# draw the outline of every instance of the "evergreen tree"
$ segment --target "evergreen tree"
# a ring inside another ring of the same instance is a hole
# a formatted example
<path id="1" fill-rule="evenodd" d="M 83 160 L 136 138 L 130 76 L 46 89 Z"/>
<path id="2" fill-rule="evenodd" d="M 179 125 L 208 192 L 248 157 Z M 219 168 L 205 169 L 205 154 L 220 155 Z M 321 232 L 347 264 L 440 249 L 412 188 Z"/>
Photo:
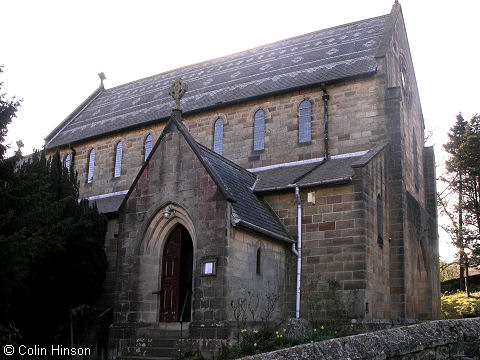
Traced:
<path id="1" fill-rule="evenodd" d="M 479 180 L 480 168 L 479 162 L 480 156 L 480 120 L 478 116 L 473 117 L 470 122 L 465 121 L 461 114 L 457 114 L 456 124 L 451 129 L 449 135 L 449 142 L 443 146 L 450 156 L 446 163 L 447 176 L 441 179 L 446 182 L 447 187 L 443 193 L 438 195 L 438 200 L 442 213 L 449 217 L 451 224 L 444 228 L 451 237 L 453 243 L 459 250 L 459 258 L 461 287 L 469 294 L 468 279 L 468 268 L 479 264 L 479 236 L 480 214 L 479 200 L 480 188 Z M 455 193 L 457 201 L 452 201 Z M 456 203 L 452 207 L 450 203 Z"/>
<path id="2" fill-rule="evenodd" d="M 68 310 L 81 304 L 92 304 L 102 295 L 102 285 L 105 278 L 107 263 L 104 247 L 104 239 L 106 231 L 106 218 L 85 200 L 79 201 L 77 175 L 62 164 L 59 153 L 47 159 L 44 151 L 36 152 L 27 160 L 19 161 L 20 153 L 8 159 L 2 154 L 0 160 L 0 338 L 4 329 L 13 327 L 19 329 L 23 338 L 21 343 L 40 344 L 51 344 L 62 325 L 68 323 Z M 11 120 L 15 112 L 8 107 L 8 116 L 0 115 L 1 125 L 5 131 L 0 131 L 2 141 L 6 133 L 6 126 Z"/>
<path id="3" fill-rule="evenodd" d="M 444 146 L 444 148 L 450 156 L 446 163 L 447 176 L 441 179 L 447 183 L 446 196 L 441 195 L 437 198 L 440 206 L 441 212 L 449 217 L 451 224 L 444 228 L 451 238 L 453 244 L 459 249 L 458 256 L 460 272 L 460 286 L 463 290 L 466 284 L 464 279 L 465 273 L 465 264 L 467 263 L 465 250 L 466 246 L 465 241 L 463 221 L 463 175 L 464 171 L 462 167 L 462 155 L 460 150 L 462 145 L 465 141 L 465 134 L 467 123 L 461 114 L 457 114 L 456 122 L 448 134 L 449 140 Z M 448 205 L 453 201 L 450 198 L 452 193 L 457 193 L 457 201 L 453 208 Z"/>
<path id="4" fill-rule="evenodd" d="M 469 122 L 466 128 L 465 135 L 465 140 L 461 147 L 462 159 L 462 166 L 465 170 L 465 187 L 463 204 L 466 215 L 465 220 L 466 225 L 469 229 L 468 234 L 468 241 L 471 245 L 472 253 L 471 260 L 471 264 L 475 266 L 480 266 L 480 115 L 475 115 Z"/>
<path id="5" fill-rule="evenodd" d="M 7 148 L 7 146 L 3 144 L 7 133 L 7 127 L 15 116 L 21 101 L 18 101 L 14 98 L 10 100 L 6 100 L 6 95 L 1 92 L 3 82 L 0 82 L 0 160 L 4 159 Z M 3 66 L 0 66 L 0 76 L 3 71 Z M 2 173 L 0 173 L 0 180 L 2 177 Z"/>

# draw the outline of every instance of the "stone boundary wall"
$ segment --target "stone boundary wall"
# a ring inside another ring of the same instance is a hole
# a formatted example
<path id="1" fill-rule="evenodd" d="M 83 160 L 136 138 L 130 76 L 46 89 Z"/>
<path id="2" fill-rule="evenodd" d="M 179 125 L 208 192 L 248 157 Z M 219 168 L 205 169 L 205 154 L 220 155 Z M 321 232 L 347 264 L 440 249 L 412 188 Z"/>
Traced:
<path id="1" fill-rule="evenodd" d="M 268 353 L 245 357 L 243 359 L 267 360 L 272 359 L 286 360 L 305 359 L 327 359 L 331 360 L 346 359 L 353 359 L 357 360 L 368 359 L 378 360 L 385 359 L 405 360 L 412 359 L 480 359 L 480 318 L 468 319 L 432 321 L 409 326 L 401 327 L 314 343 L 301 345 Z"/>

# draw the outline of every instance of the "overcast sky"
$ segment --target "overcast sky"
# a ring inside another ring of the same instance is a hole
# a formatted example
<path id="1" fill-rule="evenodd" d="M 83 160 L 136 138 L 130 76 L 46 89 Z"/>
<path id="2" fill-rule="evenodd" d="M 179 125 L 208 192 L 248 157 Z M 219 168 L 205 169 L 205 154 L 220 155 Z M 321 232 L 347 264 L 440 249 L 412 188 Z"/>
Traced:
<path id="1" fill-rule="evenodd" d="M 4 83 L 1 91 L 24 100 L 6 140 L 16 149 L 15 140 L 22 139 L 25 145 L 23 154 L 30 153 L 33 148 L 41 148 L 45 137 L 85 99 L 97 88 L 100 82 L 97 74 L 102 71 L 108 76 L 104 86 L 108 88 L 183 66 L 240 51 L 279 40 L 333 26 L 390 13 L 394 0 L 265 1 L 261 0 L 225 1 L 119 1 L 49 1 L 3 0 L 1 6 L 0 32 L 2 36 L 0 63 L 4 65 L 4 73 L 0 78 Z M 435 146 L 439 174 L 444 161 L 441 144 L 446 143 L 446 135 L 460 110 L 467 120 L 480 110 L 480 28 L 478 24 L 480 5 L 479 0 L 401 0 L 422 105 L 426 128 L 434 133 L 430 143 Z M 456 249 L 447 246 L 446 235 L 441 233 L 441 257 L 450 260 Z"/>

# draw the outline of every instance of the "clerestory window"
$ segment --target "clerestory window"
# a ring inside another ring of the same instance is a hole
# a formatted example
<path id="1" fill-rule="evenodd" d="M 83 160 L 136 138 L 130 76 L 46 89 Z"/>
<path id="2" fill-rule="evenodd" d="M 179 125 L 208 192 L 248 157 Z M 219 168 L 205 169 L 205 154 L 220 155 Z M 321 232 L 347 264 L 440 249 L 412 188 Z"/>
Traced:
<path id="1" fill-rule="evenodd" d="M 146 138 L 144 146 L 144 154 L 145 152 L 144 158 L 144 162 L 147 159 L 152 149 L 153 143 L 153 138 L 152 134 L 149 134 Z"/>
<path id="2" fill-rule="evenodd" d="M 92 183 L 94 174 L 94 170 L 95 154 L 95 149 L 91 149 L 89 156 L 88 168 L 87 183 Z"/>
<path id="3" fill-rule="evenodd" d="M 311 142 L 311 102 L 307 100 L 303 100 L 299 107 L 299 143 Z"/>
<path id="4" fill-rule="evenodd" d="M 114 177 L 120 177 L 121 175 L 122 162 L 123 146 L 123 145 L 121 141 L 116 144 L 115 158 Z"/>
<path id="5" fill-rule="evenodd" d="M 254 118 L 254 150 L 263 150 L 264 148 L 265 126 L 265 114 L 264 110 L 260 109 L 255 113 Z"/>
<path id="6" fill-rule="evenodd" d="M 66 155 L 64 159 L 64 164 L 67 169 L 70 169 L 71 161 L 71 155 L 70 153 Z"/>
<path id="7" fill-rule="evenodd" d="M 215 123 L 214 126 L 214 151 L 222 156 L 223 152 L 223 130 L 224 122 L 222 118 L 218 118 Z"/>

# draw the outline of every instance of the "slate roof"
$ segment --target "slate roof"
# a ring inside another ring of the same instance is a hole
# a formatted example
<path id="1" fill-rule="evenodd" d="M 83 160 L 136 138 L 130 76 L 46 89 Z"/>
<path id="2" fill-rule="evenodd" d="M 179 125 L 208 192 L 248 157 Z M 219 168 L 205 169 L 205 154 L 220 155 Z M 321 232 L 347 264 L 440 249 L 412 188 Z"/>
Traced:
<path id="1" fill-rule="evenodd" d="M 179 77 L 188 83 L 189 89 L 182 101 L 182 107 L 185 114 L 267 95 L 358 76 L 375 73 L 377 69 L 376 52 L 391 32 L 392 24 L 391 15 L 385 15 L 288 39 L 235 54 L 170 71 L 110 89 L 105 90 L 101 87 L 95 92 L 46 138 L 46 148 L 49 149 L 81 141 L 128 128 L 168 119 L 173 101 L 168 94 L 168 89 L 174 80 Z"/>
<path id="2" fill-rule="evenodd" d="M 364 166 L 377 154 L 384 148 L 385 144 L 381 144 L 375 148 L 367 151 L 356 153 L 333 156 L 327 161 L 321 158 L 306 162 L 297 162 L 284 164 L 270 168 L 264 170 L 260 168 L 257 170 L 253 169 L 250 171 L 257 176 L 258 180 L 254 189 L 255 193 L 269 192 L 291 188 L 295 188 L 295 184 L 300 187 L 315 186 L 347 182 L 351 180 L 354 175 L 354 168 Z"/>
<path id="3" fill-rule="evenodd" d="M 236 223 L 252 228 L 267 230 L 269 233 L 277 235 L 288 241 L 292 239 L 288 232 L 281 221 L 271 207 L 259 196 L 253 193 L 253 188 L 257 178 L 254 175 L 207 148 L 199 144 L 202 156 L 207 163 L 211 165 L 218 174 L 227 188 L 234 197 L 235 202 L 232 203 L 234 218 Z"/>
<path id="4" fill-rule="evenodd" d="M 105 196 L 107 197 L 97 198 L 89 201 L 92 203 L 96 203 L 99 212 L 105 214 L 116 213 L 118 210 L 122 202 L 125 197 L 125 194 L 115 194 L 117 195 Z"/>

